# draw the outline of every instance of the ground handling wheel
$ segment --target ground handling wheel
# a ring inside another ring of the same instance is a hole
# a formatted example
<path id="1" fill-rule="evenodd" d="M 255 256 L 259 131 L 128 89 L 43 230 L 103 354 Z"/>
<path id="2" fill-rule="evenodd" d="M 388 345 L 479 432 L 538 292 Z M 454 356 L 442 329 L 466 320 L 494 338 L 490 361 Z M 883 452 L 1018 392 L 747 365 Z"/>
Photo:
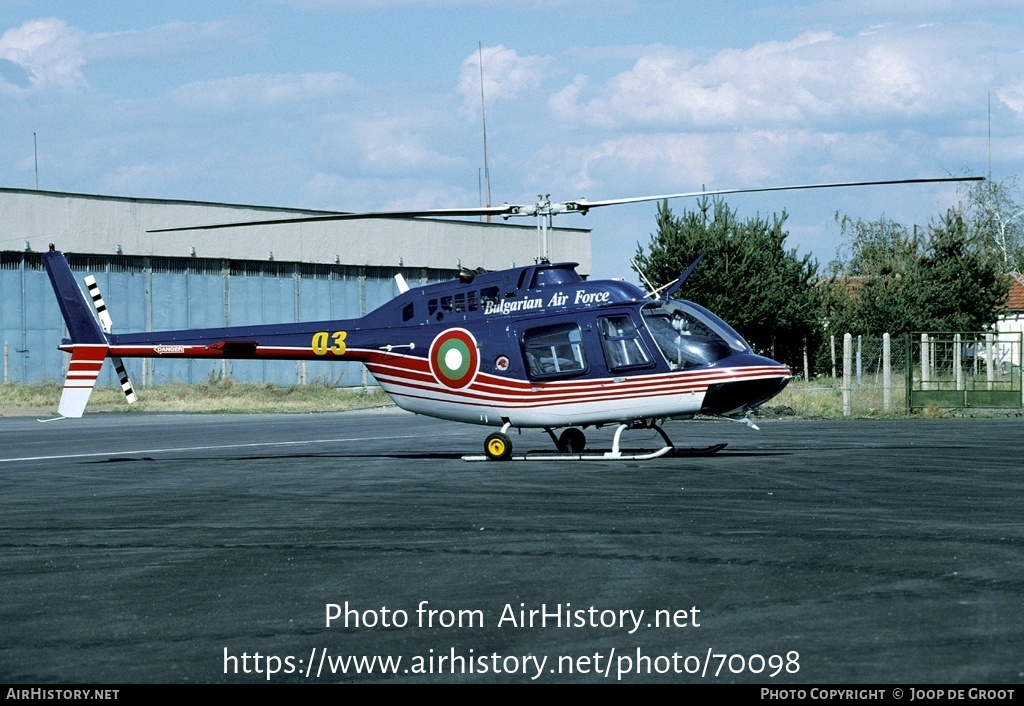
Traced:
<path id="1" fill-rule="evenodd" d="M 484 446 L 485 454 L 489 460 L 502 461 L 508 460 L 512 452 L 512 446 L 510 438 L 505 434 L 501 432 L 496 432 L 487 436 Z"/>
<path id="2" fill-rule="evenodd" d="M 557 442 L 557 447 L 560 453 L 570 453 L 575 454 L 582 453 L 586 444 L 586 437 L 582 430 L 572 427 L 568 427 L 560 435 Z"/>

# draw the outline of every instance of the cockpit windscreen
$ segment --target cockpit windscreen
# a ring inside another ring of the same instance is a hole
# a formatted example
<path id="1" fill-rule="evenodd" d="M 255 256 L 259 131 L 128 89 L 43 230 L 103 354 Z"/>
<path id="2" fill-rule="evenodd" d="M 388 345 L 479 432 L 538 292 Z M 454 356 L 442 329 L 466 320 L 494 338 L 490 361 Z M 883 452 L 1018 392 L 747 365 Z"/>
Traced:
<path id="1" fill-rule="evenodd" d="M 752 352 L 748 343 L 730 326 L 708 310 L 691 302 L 673 299 L 663 303 L 653 303 L 644 307 L 642 313 L 647 328 L 672 369 L 679 369 L 707 365 L 734 354 Z"/>

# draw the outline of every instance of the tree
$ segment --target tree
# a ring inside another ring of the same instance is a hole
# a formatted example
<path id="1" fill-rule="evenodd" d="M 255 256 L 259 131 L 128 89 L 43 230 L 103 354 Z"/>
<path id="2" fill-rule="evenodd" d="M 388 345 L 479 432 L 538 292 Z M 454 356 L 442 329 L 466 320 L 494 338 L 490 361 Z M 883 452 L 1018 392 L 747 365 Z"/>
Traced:
<path id="1" fill-rule="evenodd" d="M 869 222 L 836 213 L 847 253 L 847 260 L 834 260 L 829 267 L 830 277 L 822 283 L 823 314 L 831 333 L 895 333 L 913 330 L 917 327 L 915 291 L 909 284 L 915 276 L 918 256 L 921 248 L 917 234 L 911 234 L 905 226 L 883 217 Z"/>
<path id="2" fill-rule="evenodd" d="M 638 270 L 653 283 L 664 284 L 673 280 L 704 251 L 707 255 L 685 284 L 679 295 L 711 309 L 738 330 L 758 352 L 768 354 L 794 367 L 801 366 L 805 339 L 813 346 L 820 333 L 819 306 L 816 296 L 817 262 L 784 247 L 787 234 L 783 229 L 786 213 L 767 220 L 758 216 L 743 221 L 721 199 L 699 201 L 697 211 L 686 210 L 676 217 L 665 201 L 658 207 L 657 232 L 652 235 L 646 250 L 639 245 L 635 260 Z"/>
<path id="3" fill-rule="evenodd" d="M 991 330 L 998 317 L 998 310 L 1006 300 L 1009 284 L 1002 262 L 988 240 L 976 233 L 972 235 L 961 213 L 951 208 L 940 222 L 929 227 L 929 239 L 919 259 L 915 284 L 921 331 L 968 332 Z"/>
<path id="4" fill-rule="evenodd" d="M 1015 176 L 998 182 L 989 180 L 971 183 L 963 193 L 964 205 L 962 209 L 971 237 L 987 243 L 1001 254 L 1004 272 L 1008 273 L 1012 271 L 1020 272 L 1024 264 L 1024 203 Z"/>
<path id="5" fill-rule="evenodd" d="M 990 237 L 983 230 L 970 228 L 959 210 L 950 209 L 940 221 L 928 227 L 926 234 L 909 233 L 906 227 L 883 218 L 869 222 L 838 216 L 849 251 L 848 259 L 832 263 L 830 277 L 824 285 L 825 314 L 830 330 L 836 333 L 868 334 L 926 332 L 971 332 L 991 329 L 1008 291 L 1002 260 Z"/>

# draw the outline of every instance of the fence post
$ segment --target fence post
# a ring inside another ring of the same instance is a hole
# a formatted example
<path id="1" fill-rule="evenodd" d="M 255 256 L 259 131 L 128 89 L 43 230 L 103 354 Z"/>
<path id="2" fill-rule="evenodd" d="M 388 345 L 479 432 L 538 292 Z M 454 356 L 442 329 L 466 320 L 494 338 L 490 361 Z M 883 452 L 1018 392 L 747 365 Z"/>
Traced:
<path id="1" fill-rule="evenodd" d="M 993 335 L 990 333 L 986 333 L 986 371 L 987 389 L 991 391 L 994 387 L 994 367 L 993 363 L 994 351 L 994 344 Z"/>
<path id="2" fill-rule="evenodd" d="M 851 387 L 852 369 L 852 335 L 849 333 L 845 333 L 843 343 L 843 376 L 842 387 L 843 409 L 843 415 L 849 417 L 852 412 L 852 392 Z"/>
<path id="3" fill-rule="evenodd" d="M 9 381 L 9 349 L 8 342 L 4 340 L 3 347 L 3 382 L 6 383 Z"/>
<path id="4" fill-rule="evenodd" d="M 1024 334 L 1019 334 L 1016 342 L 1017 352 L 1016 356 L 1018 368 L 1018 382 L 1021 386 L 1022 394 L 1021 402 L 1024 407 Z"/>
<path id="5" fill-rule="evenodd" d="M 924 390 L 930 389 L 929 380 L 930 365 L 929 360 L 929 336 L 925 333 L 921 333 L 921 389 Z"/>
<path id="6" fill-rule="evenodd" d="M 861 387 L 862 383 L 862 335 L 858 335 L 857 339 L 856 360 L 856 375 L 857 387 Z"/>
<path id="7" fill-rule="evenodd" d="M 891 338 L 889 333 L 883 333 L 883 412 L 891 412 L 892 373 L 891 364 Z"/>
<path id="8" fill-rule="evenodd" d="M 957 332 L 954 336 L 953 362 L 952 363 L 954 371 L 955 389 L 958 391 L 964 390 L 964 377 L 962 367 L 962 357 L 961 334 Z"/>
<path id="9" fill-rule="evenodd" d="M 808 336 L 804 335 L 803 340 L 803 359 L 804 381 L 808 383 L 809 377 L 808 350 L 807 349 L 807 337 Z"/>
<path id="10" fill-rule="evenodd" d="M 1018 383 L 1020 384 L 1022 392 L 1022 399 L 1021 397 L 1022 406 L 1024 406 L 1024 334 L 1019 334 L 1016 342 L 1017 352 L 1016 356 L 1018 368 Z"/>
<path id="11" fill-rule="evenodd" d="M 836 351 L 835 336 L 834 334 L 830 336 L 831 360 L 831 367 L 832 379 L 835 380 L 836 378 Z"/>

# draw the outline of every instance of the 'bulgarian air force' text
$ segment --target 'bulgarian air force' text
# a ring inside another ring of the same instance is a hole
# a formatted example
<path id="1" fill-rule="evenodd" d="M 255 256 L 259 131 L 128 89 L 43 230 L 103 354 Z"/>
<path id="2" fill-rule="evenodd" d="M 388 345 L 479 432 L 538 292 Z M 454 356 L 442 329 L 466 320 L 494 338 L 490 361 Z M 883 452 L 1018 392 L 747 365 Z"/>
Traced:
<path id="1" fill-rule="evenodd" d="M 484 308 L 484 315 L 500 314 L 505 315 L 512 313 L 545 308 L 564 306 L 570 303 L 575 305 L 592 306 L 607 304 L 611 302 L 611 294 L 607 292 L 597 292 L 582 290 L 576 290 L 574 297 L 566 293 L 557 292 L 553 294 L 546 304 L 544 298 L 539 297 L 516 300 L 503 299 L 496 302 L 492 301 L 487 302 Z"/>

